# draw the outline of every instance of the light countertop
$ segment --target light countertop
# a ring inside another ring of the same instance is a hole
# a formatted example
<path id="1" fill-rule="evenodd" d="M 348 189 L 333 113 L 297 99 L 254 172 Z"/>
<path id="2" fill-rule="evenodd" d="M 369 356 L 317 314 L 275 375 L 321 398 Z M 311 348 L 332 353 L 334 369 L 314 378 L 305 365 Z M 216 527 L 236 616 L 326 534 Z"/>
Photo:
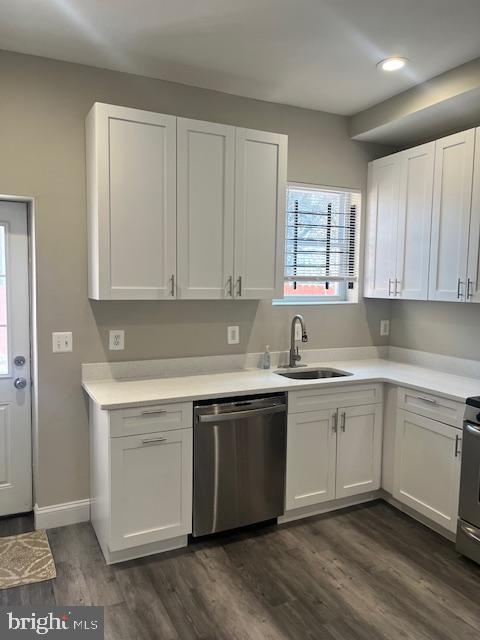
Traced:
<path id="1" fill-rule="evenodd" d="M 309 363 L 307 368 L 323 367 L 343 370 L 353 374 L 347 377 L 309 380 L 295 380 L 282 377 L 272 370 L 250 369 L 220 373 L 209 373 L 201 375 L 160 378 L 107 380 L 84 382 L 83 386 L 86 392 L 101 409 L 115 409 L 173 402 L 182 402 L 221 397 L 287 391 L 362 383 L 385 382 L 412 388 L 419 391 L 435 393 L 453 400 L 464 402 L 467 397 L 480 395 L 480 379 L 466 377 L 404 363 L 381 359 Z"/>

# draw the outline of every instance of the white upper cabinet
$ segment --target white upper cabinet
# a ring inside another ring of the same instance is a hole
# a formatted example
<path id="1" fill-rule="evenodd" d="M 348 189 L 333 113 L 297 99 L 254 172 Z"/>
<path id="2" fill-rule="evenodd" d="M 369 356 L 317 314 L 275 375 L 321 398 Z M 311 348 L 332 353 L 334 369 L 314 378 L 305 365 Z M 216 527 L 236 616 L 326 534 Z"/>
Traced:
<path id="1" fill-rule="evenodd" d="M 233 297 L 234 182 L 235 144 L 235 128 L 219 124 L 178 118 L 177 125 L 177 232 L 178 298 L 222 299 Z"/>
<path id="2" fill-rule="evenodd" d="M 476 128 L 475 156 L 472 201 L 469 242 L 468 263 L 467 280 L 467 301 L 474 302 L 480 302 L 480 128 Z"/>
<path id="3" fill-rule="evenodd" d="M 429 251 L 431 221 L 435 143 L 429 143 L 371 162 L 369 168 L 369 182 L 365 277 L 365 296 L 381 298 L 426 299 L 428 290 Z"/>
<path id="4" fill-rule="evenodd" d="M 89 250 L 89 297 L 96 299 L 162 299 L 175 297 L 176 255 L 176 117 L 104 104 L 96 103 L 90 112 L 86 121 L 87 155 Z"/>
<path id="5" fill-rule="evenodd" d="M 284 241 L 287 158 L 287 136 L 279 134 L 237 128 L 236 135 L 235 226 L 235 297 L 246 299 L 258 299 L 283 297 Z"/>
<path id="6" fill-rule="evenodd" d="M 414 299 L 425 300 L 428 294 L 429 250 L 431 228 L 435 143 L 431 142 L 427 144 L 403 151 L 401 155 L 401 168 L 395 278 L 395 285 L 394 290 L 395 296 L 404 299 Z"/>
<path id="7" fill-rule="evenodd" d="M 467 265 L 472 188 L 475 135 L 475 130 L 471 129 L 436 141 L 434 189 L 431 244 L 429 290 L 428 296 L 429 300 L 465 301 L 467 293 Z"/>
<path id="8" fill-rule="evenodd" d="M 368 191 L 368 214 L 366 238 L 365 273 L 365 285 L 364 296 L 369 297 L 384 298 L 392 295 L 395 285 L 395 261 L 398 218 L 401 163 L 401 154 L 394 154 L 372 162 L 369 166 Z"/>
<path id="9" fill-rule="evenodd" d="M 86 120 L 89 253 L 89 297 L 96 299 L 263 299 L 283 296 L 284 237 L 287 158 L 287 136 L 97 103 L 92 108 Z"/>

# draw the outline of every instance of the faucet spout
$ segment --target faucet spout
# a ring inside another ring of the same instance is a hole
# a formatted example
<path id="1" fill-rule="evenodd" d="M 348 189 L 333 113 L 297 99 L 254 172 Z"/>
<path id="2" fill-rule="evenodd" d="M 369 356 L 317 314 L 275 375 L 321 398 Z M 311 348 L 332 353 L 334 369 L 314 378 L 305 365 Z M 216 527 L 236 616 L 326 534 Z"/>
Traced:
<path id="1" fill-rule="evenodd" d="M 301 360 L 301 356 L 297 347 L 296 346 L 295 334 L 297 321 L 301 324 L 302 336 L 302 342 L 304 343 L 308 342 L 308 338 L 306 330 L 306 325 L 303 316 L 299 315 L 295 315 L 292 320 L 291 327 L 291 342 L 289 354 L 289 368 L 300 366 L 296 363 Z"/>

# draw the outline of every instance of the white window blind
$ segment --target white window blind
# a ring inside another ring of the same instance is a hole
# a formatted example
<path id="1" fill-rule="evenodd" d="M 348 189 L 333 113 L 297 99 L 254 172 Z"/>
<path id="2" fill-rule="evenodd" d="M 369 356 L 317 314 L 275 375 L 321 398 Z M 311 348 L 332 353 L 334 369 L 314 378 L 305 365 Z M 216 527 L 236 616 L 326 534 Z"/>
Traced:
<path id="1" fill-rule="evenodd" d="M 285 268 L 285 283 L 296 289 L 300 284 L 325 282 L 325 288 L 329 289 L 329 283 L 346 282 L 349 289 L 353 288 L 358 276 L 357 267 L 358 225 L 361 201 L 361 194 L 355 191 L 309 186 L 290 185 L 287 189 L 286 243 Z"/>

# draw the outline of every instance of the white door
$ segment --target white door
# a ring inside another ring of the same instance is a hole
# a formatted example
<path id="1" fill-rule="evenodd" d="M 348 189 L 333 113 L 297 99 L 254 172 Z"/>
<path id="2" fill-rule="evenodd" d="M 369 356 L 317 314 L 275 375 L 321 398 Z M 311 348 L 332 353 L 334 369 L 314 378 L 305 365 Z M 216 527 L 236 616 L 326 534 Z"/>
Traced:
<path id="1" fill-rule="evenodd" d="M 466 301 L 466 281 L 472 187 L 475 130 L 471 129 L 436 141 L 431 243 L 429 289 L 429 300 Z"/>
<path id="2" fill-rule="evenodd" d="M 395 444 L 394 481 L 393 494 L 396 499 L 452 532 L 456 531 L 459 491 L 461 456 L 461 431 L 449 425 L 402 410 L 398 409 Z"/>
<path id="3" fill-rule="evenodd" d="M 234 175 L 235 152 L 235 127 L 179 118 L 177 124 L 177 236 L 178 298 L 221 299 L 233 297 Z"/>
<path id="4" fill-rule="evenodd" d="M 176 296 L 176 117 L 128 108 L 96 103 L 87 120 L 87 169 L 89 197 L 90 257 L 89 272 L 90 296 L 97 299 L 168 299 Z"/>
<path id="5" fill-rule="evenodd" d="M 235 218 L 235 297 L 242 299 L 270 299 L 283 296 L 284 249 L 285 241 L 285 217 L 287 158 L 287 136 L 279 134 L 243 129 L 236 129 Z"/>
<path id="6" fill-rule="evenodd" d="M 336 425 L 337 414 L 336 410 L 325 410 L 312 412 L 293 414 L 288 415 L 287 448 L 286 510 L 290 510 L 321 503 L 335 498 Z"/>
<path id="7" fill-rule="evenodd" d="M 24 203 L 1 201 L 0 206 L 0 516 L 30 511 L 32 506 L 31 414 L 29 314 L 27 208 Z"/>
<path id="8" fill-rule="evenodd" d="M 471 217 L 470 227 L 468 261 L 467 286 L 467 301 L 472 302 L 480 302 L 480 128 L 476 128 L 476 134 L 474 168 L 473 187 Z"/>
<path id="9" fill-rule="evenodd" d="M 429 254 L 432 210 L 433 182 L 435 150 L 435 143 L 431 142 L 402 152 L 401 157 L 401 170 L 399 214 L 397 240 L 395 290 L 395 295 L 404 299 L 426 300 L 428 295 Z"/>
<path id="10" fill-rule="evenodd" d="M 115 438 L 110 439 L 111 455 L 111 523 L 110 550 L 115 551 L 185 535 L 192 532 L 192 499 L 193 433 L 190 428 L 165 432 Z"/>
<path id="11" fill-rule="evenodd" d="M 365 282 L 364 293 L 365 297 L 384 298 L 394 295 L 395 281 L 397 229 L 398 223 L 400 176 L 401 166 L 401 154 L 397 153 L 374 161 L 369 164 L 366 243 L 365 264 Z"/>
<path id="12" fill-rule="evenodd" d="M 337 446 L 336 497 L 341 498 L 379 489 L 381 480 L 382 436 L 382 405 L 376 404 L 356 407 L 342 408 L 338 409 L 339 419 Z"/>

